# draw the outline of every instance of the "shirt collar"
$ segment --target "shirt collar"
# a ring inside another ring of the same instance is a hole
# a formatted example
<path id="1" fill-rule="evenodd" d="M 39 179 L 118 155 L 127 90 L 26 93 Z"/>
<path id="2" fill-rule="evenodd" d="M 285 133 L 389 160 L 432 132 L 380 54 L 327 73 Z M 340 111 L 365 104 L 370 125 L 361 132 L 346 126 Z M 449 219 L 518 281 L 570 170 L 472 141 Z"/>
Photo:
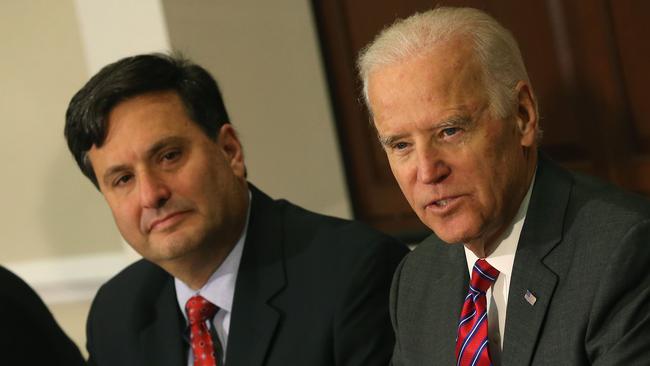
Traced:
<path id="1" fill-rule="evenodd" d="M 520 206 L 518 211 L 507 230 L 502 235 L 496 248 L 485 260 L 502 274 L 506 275 L 509 278 L 512 272 L 516 250 L 517 250 L 519 240 L 529 205 L 536 174 L 535 174 L 532 179 L 528 190 Z M 468 269 L 471 277 L 473 267 L 478 257 L 470 250 L 464 246 Z"/>
<path id="2" fill-rule="evenodd" d="M 247 211 L 245 224 L 239 239 L 224 261 L 210 277 L 204 286 L 197 291 L 193 290 L 178 278 L 174 278 L 177 300 L 184 317 L 187 319 L 185 312 L 185 305 L 192 296 L 200 295 L 224 311 L 231 312 L 238 270 L 240 264 L 248 226 L 249 222 L 252 196 L 249 190 L 249 202 Z"/>

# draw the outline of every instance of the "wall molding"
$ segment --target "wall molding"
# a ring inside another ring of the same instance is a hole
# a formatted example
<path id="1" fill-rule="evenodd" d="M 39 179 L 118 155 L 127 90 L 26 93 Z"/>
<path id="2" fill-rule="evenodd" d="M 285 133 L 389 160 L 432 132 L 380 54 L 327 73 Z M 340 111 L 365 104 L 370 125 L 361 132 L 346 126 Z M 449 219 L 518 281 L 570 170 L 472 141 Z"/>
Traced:
<path id="1" fill-rule="evenodd" d="M 138 259 L 137 255 L 125 250 L 120 251 L 32 260 L 2 264 L 7 268 L 18 275 L 32 287 L 47 304 L 56 304 L 87 301 L 92 300 L 100 286 L 128 265 Z"/>

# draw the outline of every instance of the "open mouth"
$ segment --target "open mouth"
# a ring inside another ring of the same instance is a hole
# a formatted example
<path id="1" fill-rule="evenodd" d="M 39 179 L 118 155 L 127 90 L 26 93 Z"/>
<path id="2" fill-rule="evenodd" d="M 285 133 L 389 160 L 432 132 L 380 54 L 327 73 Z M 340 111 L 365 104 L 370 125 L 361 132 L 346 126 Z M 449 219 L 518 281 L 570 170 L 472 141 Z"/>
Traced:
<path id="1" fill-rule="evenodd" d="M 450 200 L 448 199 L 441 199 L 443 200 L 434 201 L 433 204 L 438 207 L 442 207 L 440 208 L 446 207 L 449 203 Z"/>
<path id="2" fill-rule="evenodd" d="M 427 206 L 427 208 L 435 211 L 441 213 L 448 212 L 449 210 L 453 210 L 456 205 L 460 202 L 459 200 L 462 196 L 447 196 L 447 197 L 430 202 Z"/>

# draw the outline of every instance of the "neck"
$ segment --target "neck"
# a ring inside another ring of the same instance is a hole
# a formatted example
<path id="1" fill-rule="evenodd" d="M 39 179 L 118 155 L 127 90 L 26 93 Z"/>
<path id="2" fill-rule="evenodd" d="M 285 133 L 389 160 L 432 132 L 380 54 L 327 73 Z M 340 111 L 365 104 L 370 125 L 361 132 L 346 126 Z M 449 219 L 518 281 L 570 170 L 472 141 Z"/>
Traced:
<path id="1" fill-rule="evenodd" d="M 215 246 L 214 250 L 197 252 L 186 258 L 174 260 L 173 263 L 160 264 L 166 271 L 183 282 L 193 290 L 197 291 L 203 287 L 212 275 L 221 265 L 225 260 L 236 244 L 236 240 L 228 245 L 223 245 Z"/>
<path id="2" fill-rule="evenodd" d="M 491 254 L 496 248 L 496 241 L 492 241 L 491 245 L 487 245 L 484 243 L 473 241 L 474 242 L 469 242 L 464 245 L 471 251 L 479 258 L 485 258 Z"/>

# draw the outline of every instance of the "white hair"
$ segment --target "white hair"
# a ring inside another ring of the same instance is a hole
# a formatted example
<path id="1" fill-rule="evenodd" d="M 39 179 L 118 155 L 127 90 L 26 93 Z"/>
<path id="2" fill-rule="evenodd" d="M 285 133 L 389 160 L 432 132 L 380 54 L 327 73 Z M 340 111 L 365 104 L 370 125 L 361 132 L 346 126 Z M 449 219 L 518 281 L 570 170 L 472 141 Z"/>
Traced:
<path id="1" fill-rule="evenodd" d="M 370 73 L 378 67 L 397 63 L 422 54 L 432 49 L 435 45 L 461 37 L 465 37 L 471 42 L 472 50 L 482 69 L 484 87 L 490 102 L 490 109 L 497 117 L 504 118 L 511 116 L 516 111 L 517 99 L 515 88 L 519 81 L 526 81 L 530 86 L 530 81 L 517 43 L 512 34 L 489 15 L 480 10 L 468 8 L 439 7 L 423 13 L 417 13 L 405 19 L 400 19 L 380 32 L 372 42 L 361 50 L 357 63 L 360 77 L 363 83 L 363 96 L 371 113 L 368 95 L 368 78 Z"/>

